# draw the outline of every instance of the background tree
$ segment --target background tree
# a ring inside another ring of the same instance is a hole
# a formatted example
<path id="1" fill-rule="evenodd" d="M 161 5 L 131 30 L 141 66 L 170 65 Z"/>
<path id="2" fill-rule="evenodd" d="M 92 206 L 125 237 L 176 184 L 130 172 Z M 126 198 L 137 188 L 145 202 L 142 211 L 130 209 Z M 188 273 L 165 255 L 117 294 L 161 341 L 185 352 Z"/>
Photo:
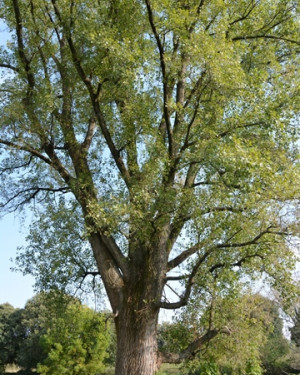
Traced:
<path id="1" fill-rule="evenodd" d="M 42 375 L 53 374 L 89 375 L 102 372 L 105 368 L 104 360 L 107 356 L 107 350 L 109 342 L 105 327 L 104 317 L 90 309 L 77 303 L 74 303 L 69 305 L 62 316 L 51 320 L 47 333 L 43 337 L 44 349 L 47 353 L 47 357 L 37 368 L 37 372 Z"/>
<path id="2" fill-rule="evenodd" d="M 62 316 L 65 310 L 69 304 L 77 302 L 77 299 L 62 293 L 53 291 L 49 293 L 39 293 L 29 300 L 21 311 L 19 325 L 23 334 L 19 338 L 19 346 L 13 362 L 19 366 L 27 370 L 37 367 L 38 363 L 42 362 L 46 359 L 47 353 L 41 343 L 41 339 L 47 332 L 51 321 Z"/>
<path id="3" fill-rule="evenodd" d="M 267 340 L 265 344 L 261 349 L 260 355 L 264 369 L 266 374 L 274 375 L 278 374 L 282 374 L 284 372 L 289 372 L 290 368 L 290 364 L 287 357 L 291 354 L 291 347 L 290 343 L 287 339 L 283 334 L 283 321 L 280 315 L 280 306 L 275 302 L 271 300 L 264 299 L 263 304 L 263 309 L 268 312 L 270 321 L 270 329 L 267 336 Z"/>
<path id="4" fill-rule="evenodd" d="M 82 306 L 78 300 L 70 296 L 56 292 L 38 294 L 27 302 L 24 309 L 15 309 L 8 304 L 1 305 L 1 332 L 0 336 L 1 362 L 2 367 L 8 364 L 15 364 L 27 371 L 38 368 L 44 373 L 53 372 L 54 368 L 61 369 L 56 371 L 65 371 L 83 374 L 85 370 L 88 375 L 104 368 L 103 361 L 107 356 L 107 347 L 110 342 L 109 323 L 105 324 L 105 315 L 95 312 L 86 306 Z M 58 350 L 63 349 L 63 356 Z M 56 363 L 59 358 L 60 364 Z"/>
<path id="5" fill-rule="evenodd" d="M 298 347 L 300 347 L 300 315 L 299 308 L 295 308 L 294 313 L 293 321 L 293 325 L 290 329 L 291 335 L 291 339 L 295 344 Z"/>
<path id="6" fill-rule="evenodd" d="M 239 278 L 266 271 L 274 285 L 287 295 L 284 285 L 288 282 L 294 256 L 286 243 L 297 193 L 297 116 L 299 112 L 299 23 L 299 3 L 291 0 L 235 1 L 116 0 L 112 1 L 0 0 L 0 14 L 12 36 L 11 41 L 1 52 L 0 62 L 4 75 L 1 85 L 1 115 L 0 125 L 2 206 L 8 210 L 18 209 L 33 200 L 36 220 L 33 225 L 25 257 L 19 257 L 19 264 L 23 271 L 35 274 L 39 285 L 48 288 L 53 281 L 52 270 L 63 285 L 90 274 L 100 274 L 115 317 L 117 340 L 116 373 L 152 375 L 162 361 L 172 356 L 158 357 L 156 331 L 159 310 L 185 306 L 195 289 L 195 280 L 199 277 L 198 291 L 204 290 L 211 277 L 217 277 L 220 270 L 230 270 Z M 209 329 L 203 337 L 192 342 L 185 353 L 188 357 L 221 331 Z M 164 292 L 167 284 L 175 291 L 173 300 Z M 178 292 L 170 284 L 182 280 L 182 287 Z M 42 237 L 43 249 L 38 242 Z"/>
<path id="7" fill-rule="evenodd" d="M 18 339 L 20 335 L 19 328 L 20 314 L 20 310 L 16 309 L 8 303 L 0 305 L 0 371 L 4 371 L 5 366 L 10 363 L 14 363 L 19 347 L 20 343 Z"/>
<path id="8" fill-rule="evenodd" d="M 190 341 L 195 337 L 199 336 L 199 330 L 203 331 L 209 324 L 215 328 L 224 327 L 225 320 L 228 331 L 226 335 L 220 335 L 203 347 L 199 353 L 195 353 L 194 360 L 185 362 L 179 372 L 196 375 L 231 374 L 279 374 L 292 369 L 288 357 L 291 353 L 291 349 L 288 340 L 284 337 L 282 320 L 279 314 L 279 307 L 277 303 L 258 294 L 253 294 L 244 291 L 240 294 L 227 294 L 223 292 L 218 295 L 214 294 L 214 298 L 207 311 L 198 311 L 196 302 L 193 307 L 189 305 L 186 310 L 176 320 L 174 324 L 164 324 L 159 330 L 159 343 L 163 352 L 180 353 L 188 348 Z"/>

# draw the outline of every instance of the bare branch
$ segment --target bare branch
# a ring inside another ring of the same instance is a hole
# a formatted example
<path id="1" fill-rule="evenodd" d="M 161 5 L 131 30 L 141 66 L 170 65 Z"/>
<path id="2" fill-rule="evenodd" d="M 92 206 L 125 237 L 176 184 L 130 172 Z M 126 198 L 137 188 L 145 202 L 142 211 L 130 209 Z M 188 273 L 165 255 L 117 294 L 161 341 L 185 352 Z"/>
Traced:
<path id="1" fill-rule="evenodd" d="M 160 60 L 162 73 L 164 80 L 166 77 L 166 65 L 164 55 L 164 50 L 163 45 L 157 30 L 154 22 L 154 18 L 152 8 L 149 0 L 145 0 L 146 5 L 147 9 L 149 22 L 154 36 L 155 37 L 160 56 Z"/>
<path id="2" fill-rule="evenodd" d="M 248 260 L 252 258 L 259 258 L 263 260 L 264 258 L 265 257 L 257 252 L 255 253 L 246 255 L 237 261 L 230 264 L 222 263 L 221 262 L 216 264 L 211 267 L 210 266 L 209 272 L 213 272 L 217 269 L 225 267 L 225 266 L 230 267 L 240 267 Z"/>
<path id="3" fill-rule="evenodd" d="M 172 246 L 175 242 L 183 226 L 187 221 L 191 219 L 191 215 L 188 213 L 184 214 L 184 212 L 180 210 L 180 215 L 176 218 L 174 220 L 169 238 L 169 245 Z M 211 207 L 206 209 L 199 213 L 199 215 L 205 215 L 214 212 L 225 212 L 240 213 L 245 211 L 248 208 L 246 207 L 219 206 L 221 207 Z M 200 249 L 200 244 L 195 245 L 182 253 L 182 254 L 186 254 L 186 258 L 184 255 L 182 262 L 189 257 L 189 253 L 193 254 L 193 248 L 196 251 Z M 175 263 L 175 259 L 169 262 L 170 269 L 174 268 L 180 264 L 180 259 L 181 255 L 179 255 Z M 177 265 L 177 260 L 179 262 Z M 171 265 L 174 264 L 174 266 Z"/>
<path id="4" fill-rule="evenodd" d="M 179 301 L 172 303 L 170 303 L 162 301 L 159 305 L 161 308 L 168 309 L 176 309 L 182 307 L 186 305 L 191 294 L 193 285 L 194 285 L 195 281 L 194 279 L 197 273 L 199 268 L 201 265 L 205 260 L 216 248 L 217 247 L 213 247 L 209 249 L 197 260 L 197 261 L 193 268 L 189 276 L 188 274 L 188 279 L 185 287 L 185 291 L 183 295 L 181 296 Z M 198 250 L 194 249 L 196 248 L 198 244 L 188 250 L 187 251 L 178 256 L 183 258 L 184 256 L 188 257 L 193 254 Z M 179 265 L 183 260 L 176 257 L 174 261 L 178 259 L 178 262 L 180 259 L 180 261 Z M 191 251 L 192 253 L 189 252 Z M 176 263 L 175 261 L 174 264 Z"/>
<path id="5" fill-rule="evenodd" d="M 161 302 L 160 307 L 167 309 L 176 309 L 186 305 L 190 296 L 194 282 L 194 278 L 196 275 L 201 265 L 211 253 L 217 249 L 228 248 L 233 248 L 244 247 L 257 244 L 261 243 L 257 241 L 267 234 L 280 235 L 288 235 L 288 233 L 284 231 L 273 231 L 274 226 L 270 226 L 261 232 L 255 237 L 251 240 L 239 243 L 228 243 L 218 244 L 208 249 L 197 261 L 188 277 L 184 293 L 181 297 L 179 301 L 173 303 Z M 179 255 L 168 263 L 168 271 L 174 268 L 180 264 L 189 257 L 197 252 L 201 248 L 202 244 L 201 242 L 197 244 L 186 250 Z M 256 252 L 256 253 L 244 256 L 240 260 L 228 265 L 231 267 L 236 266 L 240 266 L 248 259 L 254 257 L 258 257 L 262 258 L 263 256 Z M 218 263 L 210 268 L 210 272 L 213 272 L 215 269 L 224 267 L 227 264 L 223 263 Z"/>
<path id="6" fill-rule="evenodd" d="M 261 121 L 257 121 L 257 122 L 250 123 L 237 126 L 233 128 L 229 129 L 226 130 L 221 133 L 218 134 L 217 137 L 221 137 L 222 138 L 238 129 L 244 129 L 258 126 L 262 125 L 266 124 L 265 123 Z"/>
<path id="7" fill-rule="evenodd" d="M 184 108 L 186 108 L 189 104 L 191 100 L 194 96 L 195 94 L 201 86 L 205 75 L 208 72 L 205 70 L 203 70 L 200 75 L 200 76 L 196 82 L 194 86 L 188 96 L 185 103 L 184 104 Z"/>
<path id="8" fill-rule="evenodd" d="M 16 23 L 16 29 L 18 48 L 18 53 L 23 66 L 26 73 L 28 84 L 28 88 L 27 95 L 30 96 L 35 85 L 35 81 L 34 76 L 31 70 L 30 61 L 30 60 L 25 53 L 25 51 L 23 39 L 23 28 L 22 24 L 23 24 L 18 0 L 13 0 L 13 6 Z"/>
<path id="9" fill-rule="evenodd" d="M 22 169 L 28 167 L 31 163 L 33 159 L 33 155 L 30 155 L 29 159 L 28 161 L 21 164 L 15 165 L 11 165 L 7 167 L 1 167 L 0 170 L 0 175 L 2 175 L 4 173 L 10 171 L 8 172 L 14 171 L 18 169 Z"/>
<path id="10" fill-rule="evenodd" d="M 267 39 L 271 39 L 281 41 L 283 41 L 295 44 L 300 45 L 300 41 L 299 41 L 292 39 L 287 38 L 283 36 L 267 35 L 263 34 L 259 34 L 257 35 L 252 35 L 238 36 L 231 39 L 233 41 L 243 40 L 245 41 L 253 39 L 262 39 L 260 38 Z"/>
<path id="11" fill-rule="evenodd" d="M 16 205 L 15 210 L 16 210 L 20 207 L 28 203 L 32 200 L 41 192 L 48 192 L 57 193 L 55 192 L 65 193 L 70 192 L 70 188 L 68 187 L 54 188 L 36 187 L 33 187 L 25 189 L 19 191 L 10 198 L 2 205 L 0 206 L 5 207 L 9 205 L 9 204 L 17 198 L 21 196 L 25 195 L 24 199 L 19 203 Z M 26 197 L 26 193 L 31 193 L 27 196 Z"/>
<path id="12" fill-rule="evenodd" d="M 219 207 L 215 207 L 207 208 L 207 209 L 202 211 L 201 214 L 202 215 L 204 215 L 213 212 L 226 212 L 239 213 L 243 212 L 248 208 L 244 207 L 240 208 L 236 208 L 231 206 L 221 206 Z"/>
<path id="13" fill-rule="evenodd" d="M 235 248 L 258 244 L 258 240 L 262 238 L 264 236 L 268 234 L 278 235 L 285 236 L 289 235 L 289 233 L 285 231 L 272 231 L 271 229 L 275 227 L 273 226 L 269 226 L 269 227 L 257 235 L 257 236 L 250 240 L 244 242 L 238 243 L 226 243 L 218 244 L 217 243 L 216 248 Z"/>
<path id="14" fill-rule="evenodd" d="M 182 363 L 184 360 L 193 359 L 198 352 L 202 349 L 204 345 L 208 344 L 210 340 L 211 340 L 219 334 L 223 333 L 226 334 L 230 334 L 230 330 L 226 327 L 221 329 L 213 329 L 209 330 L 203 335 L 194 341 L 184 350 L 180 353 L 159 353 L 161 363 L 175 363 L 173 364 Z"/>
<path id="15" fill-rule="evenodd" d="M 27 145 L 21 145 L 2 139 L 0 139 L 0 143 L 15 149 L 25 151 L 31 153 L 32 155 L 37 157 L 45 162 L 50 165 L 52 165 L 52 163 L 51 159 L 48 158 L 39 151 Z"/>
<path id="16" fill-rule="evenodd" d="M 94 134 L 96 126 L 96 119 L 93 117 L 91 117 L 89 121 L 88 129 L 84 140 L 82 144 L 81 143 L 81 148 L 83 152 L 87 152 L 91 144 Z"/>
<path id="17" fill-rule="evenodd" d="M 182 263 L 188 258 L 192 255 L 196 253 L 204 244 L 203 242 L 200 242 L 182 252 L 176 257 L 168 262 L 168 271 L 175 268 Z"/>
<path id="18" fill-rule="evenodd" d="M 164 106 L 163 110 L 169 144 L 169 155 L 173 155 L 174 150 L 173 145 L 173 137 L 171 124 L 169 111 L 168 107 L 169 95 L 169 90 L 167 80 L 166 64 L 165 60 L 164 51 L 163 45 L 156 27 L 154 20 L 153 11 L 149 0 L 145 0 L 146 5 L 147 9 L 149 22 L 159 51 L 161 71 L 162 71 L 163 83 L 163 97 L 164 101 L 163 106 Z"/>
<path id="19" fill-rule="evenodd" d="M 179 281 L 187 279 L 189 275 L 180 275 L 178 276 L 167 276 L 165 279 L 166 284 L 169 281 Z"/>
<path id="20" fill-rule="evenodd" d="M 205 2 L 205 0 L 200 0 L 200 2 L 197 8 L 197 15 L 199 15 L 203 6 Z"/>
<path id="21" fill-rule="evenodd" d="M 165 285 L 178 297 L 181 298 L 181 297 L 174 288 L 173 288 L 168 284 Z"/>
<path id="22" fill-rule="evenodd" d="M 0 67 L 3 68 L 7 68 L 12 70 L 16 72 L 19 72 L 19 69 L 17 67 L 10 65 L 12 64 L 4 63 L 0 63 Z"/>
<path id="23" fill-rule="evenodd" d="M 252 1 L 252 5 L 250 2 L 247 8 L 246 6 L 245 12 L 241 16 L 234 20 L 229 23 L 230 26 L 234 25 L 236 23 L 244 20 L 248 18 L 248 17 L 259 3 L 261 1 L 259 0 L 255 1 Z"/>

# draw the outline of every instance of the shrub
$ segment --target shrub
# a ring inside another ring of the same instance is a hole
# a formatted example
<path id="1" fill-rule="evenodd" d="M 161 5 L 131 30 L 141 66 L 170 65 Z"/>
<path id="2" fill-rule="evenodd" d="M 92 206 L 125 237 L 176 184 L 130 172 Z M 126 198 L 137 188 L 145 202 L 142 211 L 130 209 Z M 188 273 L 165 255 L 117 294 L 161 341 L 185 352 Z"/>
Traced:
<path id="1" fill-rule="evenodd" d="M 109 342 L 108 335 L 106 332 L 104 318 L 90 309 L 77 303 L 70 305 L 62 316 L 53 320 L 47 332 L 42 339 L 45 350 L 48 354 L 46 359 L 37 368 L 37 372 L 42 375 L 88 375 L 103 371 L 105 368 L 104 361 L 107 355 L 107 350 Z"/>

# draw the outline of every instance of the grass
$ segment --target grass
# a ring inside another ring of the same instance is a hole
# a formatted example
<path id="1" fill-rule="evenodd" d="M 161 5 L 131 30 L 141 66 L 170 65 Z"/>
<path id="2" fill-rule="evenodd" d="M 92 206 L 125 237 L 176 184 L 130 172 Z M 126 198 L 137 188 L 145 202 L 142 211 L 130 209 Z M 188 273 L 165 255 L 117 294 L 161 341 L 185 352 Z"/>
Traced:
<path id="1" fill-rule="evenodd" d="M 158 371 L 158 375 L 179 375 L 181 374 L 178 366 L 169 364 L 162 364 L 162 365 L 159 372 Z M 104 375 L 114 375 L 114 368 L 112 367 L 106 369 L 105 373 L 101 374 Z"/>
<path id="2" fill-rule="evenodd" d="M 18 366 L 14 365 L 7 365 L 5 371 L 5 373 L 16 373 L 21 369 Z"/>
<path id="3" fill-rule="evenodd" d="M 0 372 L 0 375 L 14 374 L 23 375 L 33 375 L 37 373 L 33 370 L 34 371 L 26 370 L 26 371 L 21 369 L 21 368 L 15 365 L 7 365 L 4 373 Z"/>
<path id="4" fill-rule="evenodd" d="M 162 364 L 162 365 L 159 372 L 160 375 L 180 375 L 180 373 L 179 366 L 170 364 Z"/>
<path id="5" fill-rule="evenodd" d="M 180 375 L 180 371 L 178 366 L 174 365 L 167 364 L 163 364 L 161 367 L 159 372 L 158 375 Z M 5 373 L 1 373 L 0 371 L 0 375 L 15 374 L 17 374 L 20 369 L 16 366 L 12 365 L 8 366 L 7 365 Z M 114 375 L 114 368 L 112 367 L 108 367 L 105 372 L 100 375 Z"/>

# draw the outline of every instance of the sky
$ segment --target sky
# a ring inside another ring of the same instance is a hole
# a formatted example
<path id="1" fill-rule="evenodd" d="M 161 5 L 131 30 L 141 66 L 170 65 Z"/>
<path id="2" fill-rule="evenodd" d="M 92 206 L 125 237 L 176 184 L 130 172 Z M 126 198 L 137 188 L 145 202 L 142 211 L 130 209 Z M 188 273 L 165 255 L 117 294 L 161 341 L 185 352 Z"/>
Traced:
<path id="1" fill-rule="evenodd" d="M 32 286 L 34 282 L 33 278 L 29 276 L 24 276 L 20 273 L 12 272 L 10 268 L 14 265 L 10 258 L 15 258 L 17 247 L 25 244 L 25 240 L 26 232 L 23 224 L 22 226 L 19 219 L 16 214 L 11 214 L 3 216 L 1 211 L 0 228 L 0 304 L 8 302 L 15 307 L 23 307 L 27 300 L 29 299 L 35 294 Z M 0 46 L 5 44 L 9 37 L 4 24 L 0 21 Z"/>
<path id="2" fill-rule="evenodd" d="M 12 260 L 16 255 L 17 247 L 25 244 L 26 228 L 21 223 L 16 214 L 9 214 L 0 219 L 0 304 L 8 302 L 15 307 L 23 308 L 27 300 L 31 298 L 34 294 L 33 286 L 34 280 L 31 276 L 24 276 L 19 272 L 10 271 L 14 264 Z"/>

